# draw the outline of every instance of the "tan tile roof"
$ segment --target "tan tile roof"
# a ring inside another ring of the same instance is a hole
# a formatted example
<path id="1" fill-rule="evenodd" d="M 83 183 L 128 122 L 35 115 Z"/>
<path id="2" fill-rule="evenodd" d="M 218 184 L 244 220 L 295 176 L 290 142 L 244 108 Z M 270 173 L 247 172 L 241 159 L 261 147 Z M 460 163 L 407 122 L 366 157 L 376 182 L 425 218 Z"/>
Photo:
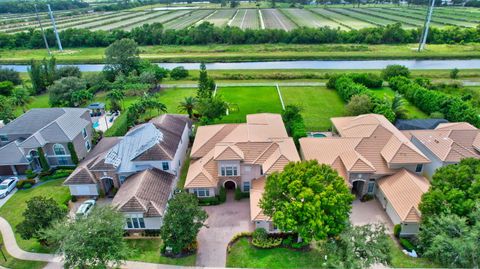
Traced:
<path id="1" fill-rule="evenodd" d="M 247 123 L 241 124 L 224 124 L 218 125 L 202 126 L 198 128 L 191 155 L 193 162 L 188 170 L 185 188 L 202 187 L 216 187 L 218 183 L 218 170 L 215 160 L 242 160 L 246 164 L 255 164 L 262 165 L 264 173 L 270 173 L 276 171 L 281 171 L 289 161 L 300 161 L 293 139 L 288 137 L 281 116 L 277 114 L 264 113 L 260 114 L 247 115 Z"/>
<path id="2" fill-rule="evenodd" d="M 421 196 L 429 190 L 429 182 L 423 177 L 404 169 L 403 169 L 393 175 L 383 178 L 378 181 L 378 186 L 394 209 L 402 222 L 419 222 L 421 217 L 418 207 L 421 200 Z"/>
<path id="3" fill-rule="evenodd" d="M 270 219 L 269 217 L 264 214 L 262 209 L 260 207 L 260 201 L 263 195 L 266 182 L 265 176 L 260 178 L 252 180 L 252 183 L 250 191 L 250 215 L 251 221 L 269 221 Z"/>
<path id="4" fill-rule="evenodd" d="M 474 158 L 480 158 L 479 148 L 478 148 L 480 141 L 480 131 L 469 124 L 455 123 L 450 123 L 446 126 L 441 127 L 443 128 L 432 130 L 419 130 L 405 131 L 411 139 L 414 138 L 424 145 L 427 148 L 439 159 L 446 162 L 458 162 L 462 159 L 471 157 Z"/>
<path id="5" fill-rule="evenodd" d="M 175 176 L 171 174 L 161 170 L 153 168 L 154 169 L 148 169 L 130 176 L 126 180 L 121 186 L 114 198 L 111 204 L 121 212 L 144 212 L 148 217 L 158 216 L 162 216 L 166 208 L 167 203 L 175 181 Z"/>
<path id="6" fill-rule="evenodd" d="M 474 130 L 478 129 L 469 123 L 465 122 L 453 122 L 451 123 L 442 123 L 438 125 L 435 129 L 438 130 Z"/>

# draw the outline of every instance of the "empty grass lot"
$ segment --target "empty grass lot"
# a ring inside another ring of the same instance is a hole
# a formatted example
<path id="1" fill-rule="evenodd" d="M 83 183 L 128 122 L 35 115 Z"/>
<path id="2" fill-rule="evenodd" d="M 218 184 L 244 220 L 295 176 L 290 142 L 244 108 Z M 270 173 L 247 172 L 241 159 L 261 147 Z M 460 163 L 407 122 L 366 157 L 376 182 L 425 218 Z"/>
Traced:
<path id="1" fill-rule="evenodd" d="M 275 113 L 281 113 L 282 109 L 280 100 L 275 87 L 223 87 L 218 89 L 217 94 L 221 95 L 225 101 L 229 103 L 233 107 L 238 107 L 238 111 L 233 111 L 228 115 L 222 118 L 219 122 L 224 123 L 240 123 L 246 121 L 246 115 L 249 114 L 266 112 Z"/>
<path id="2" fill-rule="evenodd" d="M 410 119 L 428 118 L 428 115 L 426 114 L 418 108 L 409 102 L 408 100 L 404 99 L 405 101 L 405 107 L 407 111 L 407 117 Z M 387 87 L 383 87 L 379 89 L 373 89 L 371 90 L 374 94 L 380 98 L 382 98 L 386 97 L 392 100 L 395 94 L 395 93 L 391 88 Z"/>
<path id="3" fill-rule="evenodd" d="M 3 258 L 4 257 L 0 257 L 0 266 L 2 266 L 7 268 L 20 269 L 37 269 L 44 268 L 47 263 L 43 262 L 35 261 L 31 261 L 21 260 L 14 258 L 7 252 L 5 247 L 3 246 L 2 245 L 2 250 L 7 260 L 6 262 Z M 3 244 L 3 239 L 1 235 L 0 236 L 0 243 Z"/>
<path id="4" fill-rule="evenodd" d="M 307 131 L 327 131 L 331 126 L 330 118 L 335 117 L 344 116 L 345 114 L 344 103 L 338 95 L 336 91 L 327 89 L 326 87 L 281 87 L 281 92 L 286 106 L 287 105 L 300 105 L 303 109 L 302 113 L 306 125 Z"/>
<path id="5" fill-rule="evenodd" d="M 59 204 L 63 204 L 70 199 L 70 195 L 68 187 L 62 185 L 64 178 L 53 180 L 44 183 L 43 185 L 26 190 L 19 190 L 9 199 L 5 205 L 0 208 L 0 216 L 6 219 L 13 228 L 18 245 L 25 251 L 47 253 L 53 250 L 43 246 L 34 239 L 26 240 L 22 239 L 18 233 L 16 233 L 16 227 L 23 219 L 23 213 L 26 208 L 26 202 L 33 197 L 38 196 L 42 196 L 56 200 Z"/>
<path id="6" fill-rule="evenodd" d="M 194 266 L 196 261 L 196 255 L 192 255 L 187 257 L 181 258 L 168 258 L 160 255 L 160 250 L 162 242 L 159 238 L 154 239 L 126 239 L 127 244 L 130 248 L 131 252 L 127 260 L 155 263 L 164 264 L 168 264 L 182 266 Z"/>

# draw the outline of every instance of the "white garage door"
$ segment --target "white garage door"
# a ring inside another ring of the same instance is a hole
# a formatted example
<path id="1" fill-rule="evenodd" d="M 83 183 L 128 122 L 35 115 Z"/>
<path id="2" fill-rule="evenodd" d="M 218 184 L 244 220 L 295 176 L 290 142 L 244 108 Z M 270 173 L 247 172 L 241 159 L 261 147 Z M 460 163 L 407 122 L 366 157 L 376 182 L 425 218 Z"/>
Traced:
<path id="1" fill-rule="evenodd" d="M 98 195 L 98 189 L 96 184 L 85 184 L 83 185 L 71 185 L 70 188 L 71 195 L 78 196 L 94 196 Z"/>

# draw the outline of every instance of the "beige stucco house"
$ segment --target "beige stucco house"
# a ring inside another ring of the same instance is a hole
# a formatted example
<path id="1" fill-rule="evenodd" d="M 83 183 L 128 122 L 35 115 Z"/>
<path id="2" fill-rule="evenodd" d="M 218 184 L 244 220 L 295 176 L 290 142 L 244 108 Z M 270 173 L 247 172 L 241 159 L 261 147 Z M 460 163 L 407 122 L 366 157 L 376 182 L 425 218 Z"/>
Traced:
<path id="1" fill-rule="evenodd" d="M 200 198 L 218 195 L 220 188 L 233 189 L 238 188 L 243 192 L 249 192 L 263 188 L 265 177 L 274 172 L 281 171 L 288 162 L 300 160 L 292 138 L 288 137 L 284 124 L 280 115 L 276 114 L 263 113 L 247 115 L 246 123 L 238 124 L 222 124 L 198 127 L 191 153 L 191 161 L 186 180 L 185 189 Z M 259 217 L 260 211 L 258 204 L 259 199 L 256 192 L 251 194 L 251 220 L 258 226 L 271 226 L 266 217 Z"/>
<path id="2" fill-rule="evenodd" d="M 407 194 L 404 199 L 398 199 L 396 191 L 391 192 L 387 191 L 390 182 L 397 181 L 403 188 L 398 190 L 406 194 L 419 192 L 419 185 L 424 186 L 427 181 L 421 176 L 424 170 L 424 166 L 431 162 L 429 158 L 411 142 L 407 136 L 401 132 L 382 115 L 373 114 L 359 115 L 361 116 L 332 118 L 334 136 L 323 138 L 300 138 L 301 155 L 304 160 L 316 160 L 320 163 L 331 165 L 344 178 L 346 183 L 359 198 L 367 194 L 376 196 L 379 200 L 394 224 L 400 224 L 405 227 L 405 235 L 414 233 L 410 227 L 417 225 L 420 218 L 418 207 L 419 197 Z M 405 218 L 404 207 L 415 208 L 416 218 Z M 422 187 L 420 190 L 424 192 L 429 189 Z M 386 188 L 383 193 L 381 187 Z"/>

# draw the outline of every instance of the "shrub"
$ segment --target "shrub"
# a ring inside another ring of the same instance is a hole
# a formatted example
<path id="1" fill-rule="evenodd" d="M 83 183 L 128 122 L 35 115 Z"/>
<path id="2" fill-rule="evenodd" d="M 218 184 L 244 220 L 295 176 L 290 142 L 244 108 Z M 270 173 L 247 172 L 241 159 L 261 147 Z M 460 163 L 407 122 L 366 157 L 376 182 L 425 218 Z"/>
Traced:
<path id="1" fill-rule="evenodd" d="M 38 175 L 35 173 L 30 169 L 29 169 L 25 171 L 27 179 L 32 179 L 36 177 Z"/>
<path id="2" fill-rule="evenodd" d="M 450 78 L 452 79 L 456 79 L 458 78 L 459 70 L 458 68 L 455 68 L 451 70 L 450 73 Z"/>
<path id="3" fill-rule="evenodd" d="M 179 80 L 188 77 L 189 73 L 183 66 L 179 66 L 174 68 L 173 68 L 170 73 L 170 77 L 175 80 Z"/>
<path id="4" fill-rule="evenodd" d="M 398 76 L 408 77 L 410 76 L 410 72 L 408 68 L 404 66 L 395 64 L 396 65 L 389 65 L 382 71 L 382 75 L 383 79 L 388 80 L 391 78 Z"/>
<path id="5" fill-rule="evenodd" d="M 9 96 L 11 95 L 14 88 L 14 86 L 13 82 L 9 81 L 3 81 L 1 82 L 0 83 L 0 95 Z"/>
<path id="6" fill-rule="evenodd" d="M 22 189 L 28 189 L 32 187 L 32 184 L 28 183 L 27 183 L 23 185 Z"/>
<path id="7" fill-rule="evenodd" d="M 244 198 L 249 198 L 249 192 L 242 192 L 240 188 L 238 186 L 235 190 L 235 200 L 240 200 Z"/>
<path id="8" fill-rule="evenodd" d="M 437 119 L 444 119 L 445 117 L 443 113 L 439 112 L 433 112 L 430 114 L 430 118 Z"/>
<path id="9" fill-rule="evenodd" d="M 25 189 L 27 184 L 31 185 L 28 187 L 32 187 L 36 182 L 35 179 L 21 179 L 23 180 L 19 180 L 16 186 L 17 186 L 18 189 Z"/>
<path id="10" fill-rule="evenodd" d="M 264 228 L 258 228 L 253 232 L 252 237 L 252 245 L 259 248 L 265 248 L 263 249 L 277 247 L 281 245 L 282 243 L 282 238 L 278 237 L 279 238 L 270 237 L 267 232 Z"/>
<path id="11" fill-rule="evenodd" d="M 394 227 L 394 236 L 397 238 L 399 238 L 401 231 L 401 224 L 396 224 Z"/>
<path id="12" fill-rule="evenodd" d="M 67 145 L 69 151 L 71 155 L 71 159 L 73 164 L 77 165 L 79 162 L 77 154 L 74 146 L 72 142 L 69 142 Z"/>
<path id="13" fill-rule="evenodd" d="M 224 203 L 226 200 L 226 191 L 224 187 L 223 186 L 220 188 L 219 195 L 219 201 L 220 203 Z"/>
<path id="14" fill-rule="evenodd" d="M 220 201 L 218 196 L 213 197 L 199 198 L 198 197 L 199 203 L 199 205 L 205 206 L 212 205 L 216 205 L 220 204 Z"/>
<path id="15" fill-rule="evenodd" d="M 288 236 L 288 237 L 283 239 L 282 244 L 284 246 L 289 248 L 298 249 L 302 249 L 308 247 L 310 244 L 304 241 L 298 242 L 296 236 Z"/>
<path id="16" fill-rule="evenodd" d="M 351 73 L 353 74 L 349 74 L 349 75 L 355 83 L 358 83 L 363 85 L 369 88 L 378 88 L 382 87 L 383 83 L 383 81 L 381 77 L 375 74 L 371 73 Z"/>
<path id="17" fill-rule="evenodd" d="M 408 251 L 410 252 L 415 249 L 414 245 L 410 242 L 411 241 L 405 238 L 400 238 L 399 241 L 402 247 Z"/>
<path id="18" fill-rule="evenodd" d="M 373 104 L 370 97 L 368 95 L 364 94 L 360 94 L 352 97 L 348 103 L 345 107 L 346 110 L 348 114 L 354 116 L 369 113 L 371 112 L 373 108 Z"/>
<path id="19" fill-rule="evenodd" d="M 143 236 L 156 237 L 160 236 L 160 230 L 158 229 L 147 229 L 142 232 L 142 234 Z"/>

